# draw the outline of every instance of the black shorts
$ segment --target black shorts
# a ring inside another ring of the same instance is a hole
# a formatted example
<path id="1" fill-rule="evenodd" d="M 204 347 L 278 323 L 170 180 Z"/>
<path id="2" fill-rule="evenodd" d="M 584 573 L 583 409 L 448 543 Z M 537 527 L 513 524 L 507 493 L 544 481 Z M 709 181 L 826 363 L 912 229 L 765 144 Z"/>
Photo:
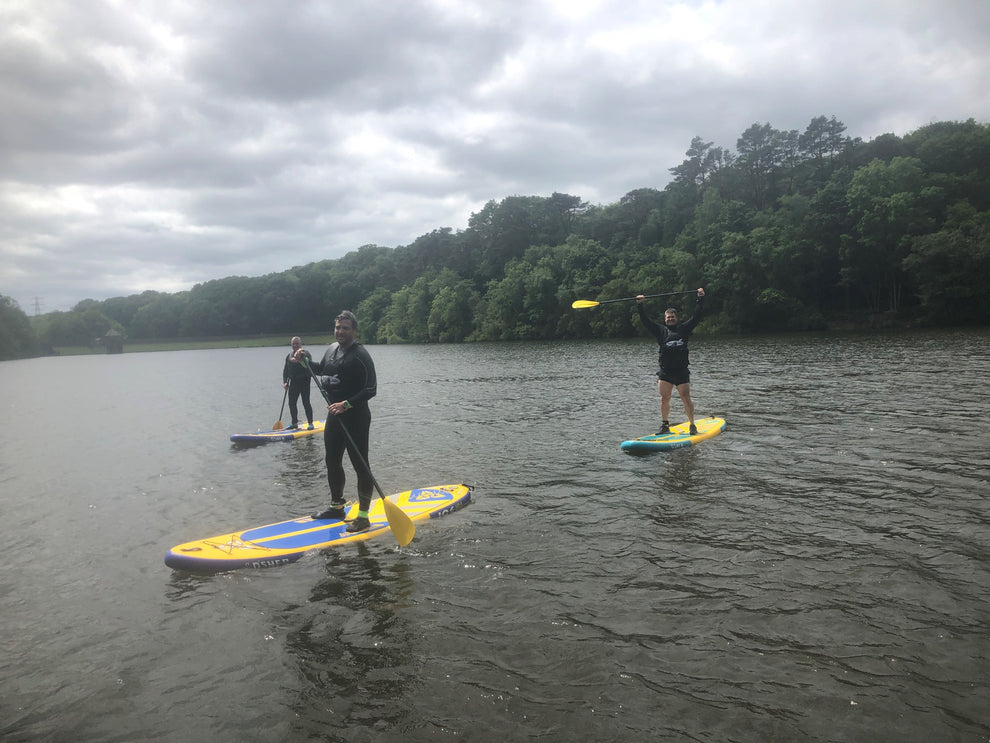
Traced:
<path id="1" fill-rule="evenodd" d="M 656 374 L 659 379 L 673 384 L 675 387 L 680 385 L 690 383 L 690 375 L 689 368 L 685 367 L 681 369 L 666 369 L 662 367 L 657 370 Z"/>

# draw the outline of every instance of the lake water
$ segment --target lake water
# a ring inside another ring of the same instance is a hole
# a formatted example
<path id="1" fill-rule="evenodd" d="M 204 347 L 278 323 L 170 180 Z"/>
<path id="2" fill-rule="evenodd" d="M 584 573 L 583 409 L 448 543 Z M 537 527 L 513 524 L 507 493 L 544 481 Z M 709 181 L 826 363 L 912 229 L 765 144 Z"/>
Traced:
<path id="1" fill-rule="evenodd" d="M 654 431 L 659 420 L 653 340 L 389 347 L 371 346 L 381 382 L 373 407 L 371 466 L 385 492 L 461 481 L 476 487 L 472 505 L 441 520 L 419 524 L 415 541 L 402 549 L 388 536 L 307 557 L 285 568 L 199 577 L 171 571 L 162 563 L 166 550 L 180 542 L 310 513 L 328 502 L 321 437 L 245 448 L 229 443 L 229 434 L 269 428 L 280 417 L 282 348 L 242 349 L 40 359 L 0 363 L 0 471 L 4 568 L 1 572 L 0 741 L 746 741 L 990 741 L 990 331 L 891 335 L 812 335 L 754 338 L 696 338 L 692 354 L 696 413 L 726 417 L 726 432 L 696 447 L 641 457 L 619 452 L 621 440 Z M 675 395 L 672 419 L 684 420 Z"/>

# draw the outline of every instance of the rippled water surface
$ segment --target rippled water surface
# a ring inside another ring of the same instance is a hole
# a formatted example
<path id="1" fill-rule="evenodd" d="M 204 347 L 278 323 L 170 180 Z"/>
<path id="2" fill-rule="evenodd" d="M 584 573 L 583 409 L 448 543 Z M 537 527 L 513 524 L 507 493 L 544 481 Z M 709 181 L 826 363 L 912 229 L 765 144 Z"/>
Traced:
<path id="1" fill-rule="evenodd" d="M 372 468 L 386 492 L 457 481 L 475 485 L 474 503 L 446 519 L 420 524 L 413 544 L 401 549 L 388 537 L 313 555 L 285 568 L 196 577 L 168 570 L 163 553 L 180 542 L 311 512 L 328 501 L 320 437 L 253 447 L 233 446 L 229 434 L 267 428 L 280 417 L 282 349 L 244 349 L 32 360 L 0 363 L 0 473 L 4 564 L 1 572 L 0 737 L 3 741 L 918 741 L 990 741 L 990 424 L 990 332 L 957 332 L 902 335 L 695 339 L 692 360 L 697 413 L 727 418 L 726 432 L 694 448 L 637 457 L 618 451 L 621 440 L 654 431 L 658 421 L 653 341 L 393 347 L 372 346 L 381 386 L 373 405 Z"/>

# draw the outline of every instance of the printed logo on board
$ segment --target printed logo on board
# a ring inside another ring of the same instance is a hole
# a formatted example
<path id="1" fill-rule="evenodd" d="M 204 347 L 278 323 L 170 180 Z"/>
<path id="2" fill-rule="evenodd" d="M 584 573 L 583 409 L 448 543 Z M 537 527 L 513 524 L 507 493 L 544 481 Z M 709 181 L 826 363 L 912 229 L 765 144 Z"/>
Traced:
<path id="1" fill-rule="evenodd" d="M 282 558 L 278 558 L 269 560 L 261 560 L 247 563 L 246 567 L 257 569 L 264 569 L 276 567 L 283 565 L 290 564 L 293 559 L 286 557 Z"/>
<path id="2" fill-rule="evenodd" d="M 411 492 L 409 498 L 409 502 L 428 502 L 442 500 L 449 500 L 451 495 L 448 491 L 435 489 L 419 489 Z"/>

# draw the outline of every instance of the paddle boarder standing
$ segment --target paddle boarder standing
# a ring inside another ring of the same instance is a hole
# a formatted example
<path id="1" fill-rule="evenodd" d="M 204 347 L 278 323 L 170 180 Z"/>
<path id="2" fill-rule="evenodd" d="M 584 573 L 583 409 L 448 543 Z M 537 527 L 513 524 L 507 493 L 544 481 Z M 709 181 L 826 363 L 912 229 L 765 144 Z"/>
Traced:
<path id="1" fill-rule="evenodd" d="M 368 401 L 377 394 L 377 380 L 374 362 L 365 347 L 356 341 L 358 323 L 354 314 L 346 309 L 334 319 L 334 335 L 337 341 L 329 347 L 320 361 L 312 361 L 310 366 L 315 374 L 323 376 L 319 381 L 329 404 L 324 436 L 327 474 L 331 497 L 330 508 L 312 517 L 316 519 L 344 519 L 346 505 L 344 495 L 345 475 L 342 463 L 345 448 L 357 476 L 359 507 L 358 516 L 347 527 L 348 532 L 358 532 L 370 528 L 368 513 L 375 483 L 367 464 L 371 418 Z M 300 361 L 305 350 L 299 348 L 294 355 L 294 361 Z"/>
<path id="2" fill-rule="evenodd" d="M 290 342 L 292 350 L 286 357 L 283 372 L 283 388 L 288 391 L 288 401 L 291 417 L 291 424 L 286 428 L 293 429 L 298 428 L 298 411 L 297 404 L 301 396 L 303 406 L 308 422 L 308 430 L 314 430 L 313 417 L 313 412 L 310 400 L 310 386 L 311 376 L 307 369 L 300 363 L 296 362 L 293 357 L 302 347 L 301 337 L 296 336 L 292 338 Z M 308 360 L 311 361 L 311 357 L 307 351 L 303 351 L 306 355 Z"/>
<path id="3" fill-rule="evenodd" d="M 694 406 L 690 394 L 690 379 L 688 341 L 695 327 L 702 318 L 704 289 L 700 287 L 697 291 L 696 308 L 694 314 L 683 323 L 679 323 L 676 310 L 672 307 L 665 310 L 663 326 L 646 316 L 642 303 L 646 297 L 641 294 L 636 297 L 638 313 L 643 324 L 658 341 L 659 351 L 658 387 L 661 398 L 662 423 L 658 435 L 669 433 L 669 416 L 672 391 L 676 387 L 690 424 L 690 435 L 697 434 L 694 415 Z"/>

